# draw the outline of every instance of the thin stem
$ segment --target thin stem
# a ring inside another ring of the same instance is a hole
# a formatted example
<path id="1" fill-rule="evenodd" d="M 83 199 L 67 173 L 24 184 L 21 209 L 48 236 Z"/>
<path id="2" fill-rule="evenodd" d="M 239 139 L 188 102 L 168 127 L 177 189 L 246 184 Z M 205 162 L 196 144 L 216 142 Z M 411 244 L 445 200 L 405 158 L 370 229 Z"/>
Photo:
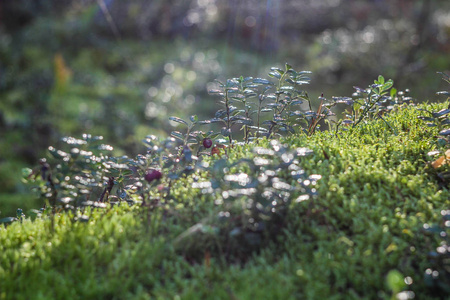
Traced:
<path id="1" fill-rule="evenodd" d="M 231 146 L 232 142 L 231 129 L 230 110 L 229 105 L 228 90 L 226 90 L 225 93 L 225 102 L 227 117 L 227 130 L 229 135 L 228 136 L 230 144 Z"/>
<path id="2" fill-rule="evenodd" d="M 107 186 L 106 186 L 99 199 L 99 202 L 103 202 L 106 195 L 106 200 L 107 200 L 109 196 L 114 185 L 114 177 L 109 177 Z"/>
<path id="3" fill-rule="evenodd" d="M 320 116 L 322 112 L 323 101 L 322 99 L 316 114 L 317 116 L 314 118 L 313 118 L 311 123 L 308 129 L 308 135 L 310 136 L 314 133 L 318 123 L 320 122 L 321 118 Z"/>
<path id="4" fill-rule="evenodd" d="M 376 103 L 376 101 L 373 101 L 373 94 L 369 96 L 369 106 L 366 107 L 361 114 L 357 122 L 353 124 L 352 128 L 355 128 L 367 115 L 370 110 Z"/>
<path id="5" fill-rule="evenodd" d="M 258 107 L 257 120 L 257 138 L 261 137 L 260 136 L 260 116 L 262 103 L 263 95 L 260 95 L 258 101 L 259 99 L 258 103 Z"/>
<path id="6" fill-rule="evenodd" d="M 249 130 L 247 125 L 244 125 L 244 139 L 245 143 L 248 143 L 249 142 L 248 138 L 249 140 Z M 246 113 L 245 115 L 248 120 L 249 118 L 249 114 L 247 110 L 246 109 Z"/>

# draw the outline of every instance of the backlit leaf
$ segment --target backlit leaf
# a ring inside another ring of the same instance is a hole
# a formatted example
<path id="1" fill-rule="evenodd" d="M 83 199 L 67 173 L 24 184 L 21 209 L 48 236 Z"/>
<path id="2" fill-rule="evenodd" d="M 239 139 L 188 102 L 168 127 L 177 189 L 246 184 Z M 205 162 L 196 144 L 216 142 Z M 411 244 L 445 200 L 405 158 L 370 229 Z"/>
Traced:
<path id="1" fill-rule="evenodd" d="M 8 217 L 0 219 L 0 224 L 3 223 L 10 223 L 17 220 L 17 218 L 13 217 Z"/>
<path id="2" fill-rule="evenodd" d="M 174 116 L 170 116 L 172 117 L 169 117 L 169 120 L 182 124 L 187 126 L 188 124 L 187 122 L 180 118 Z"/>

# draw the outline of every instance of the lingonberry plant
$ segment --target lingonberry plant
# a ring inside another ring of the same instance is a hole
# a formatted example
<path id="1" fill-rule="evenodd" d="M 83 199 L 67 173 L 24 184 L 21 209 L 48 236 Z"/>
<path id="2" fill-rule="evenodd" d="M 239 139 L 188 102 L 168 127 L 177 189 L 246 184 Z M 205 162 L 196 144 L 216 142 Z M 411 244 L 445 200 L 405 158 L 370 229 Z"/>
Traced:
<path id="1" fill-rule="evenodd" d="M 227 80 L 226 84 L 219 82 L 219 89 L 210 91 L 210 94 L 221 96 L 221 103 L 223 107 L 217 111 L 214 118 L 201 122 L 201 124 L 221 123 L 225 126 L 222 127 L 221 134 L 228 139 L 231 145 L 233 141 L 232 134 L 232 127 L 236 125 L 244 131 L 243 138 L 244 142 L 247 143 L 256 137 L 264 136 L 271 138 L 279 132 L 277 131 L 295 133 L 294 127 L 299 125 L 304 122 L 305 116 L 300 110 L 300 105 L 306 100 L 311 108 L 310 102 L 307 93 L 299 89 L 300 85 L 309 84 L 310 79 L 307 75 L 312 72 L 306 71 L 297 72 L 287 63 L 284 70 L 279 68 L 272 68 L 269 76 L 274 78 L 278 81 L 274 83 L 266 79 L 260 78 L 245 77 L 235 78 Z M 263 118 L 262 113 L 271 113 L 271 117 Z M 256 123 L 253 119 L 256 114 Z"/>
<path id="2" fill-rule="evenodd" d="M 212 249 L 210 250 L 222 251 L 227 254 L 259 248 L 264 240 L 264 233 L 269 233 L 273 236 L 278 235 L 284 226 L 285 216 L 291 204 L 310 200 L 317 194 L 315 184 L 322 176 L 315 174 L 308 176 L 301 166 L 301 159 L 314 153 L 306 148 L 291 149 L 275 140 L 271 140 L 270 147 L 253 147 L 253 158 L 244 158 L 231 162 L 227 159 L 217 159 L 209 168 L 208 180 L 195 182 L 191 187 L 200 189 L 203 194 L 212 195 L 215 202 L 221 209 L 219 213 L 213 217 L 195 225 L 177 238 L 174 244 L 190 254 L 199 253 L 197 248 L 204 246 L 196 242 L 196 235 L 207 233 L 214 236 L 218 240 L 225 240 L 219 244 L 228 245 L 226 249 Z"/>
<path id="3" fill-rule="evenodd" d="M 447 74 L 442 72 L 438 72 L 438 74 L 441 74 L 443 80 L 447 82 L 449 85 L 450 83 L 450 76 Z M 450 96 L 450 91 L 441 91 L 436 93 L 439 95 L 444 95 L 448 97 L 447 99 L 447 101 Z"/>
<path id="4" fill-rule="evenodd" d="M 180 126 L 163 140 L 149 134 L 143 141 L 147 151 L 133 158 L 113 156 L 111 146 L 102 143 L 102 138 L 85 134 L 81 138 L 65 137 L 63 147 L 49 147 L 49 158 L 41 160 L 37 167 L 25 170 L 25 176 L 43 200 L 43 208 L 34 212 L 42 217 L 54 217 L 59 212 L 67 212 L 72 221 L 87 222 L 90 217 L 88 208 L 109 210 L 113 205 L 139 205 L 140 216 L 146 217 L 149 226 L 169 216 L 178 215 L 180 207 L 193 212 L 183 224 L 185 231 L 171 240 L 175 249 L 183 253 L 183 257 L 208 260 L 211 252 L 231 261 L 243 261 L 264 245 L 277 239 L 286 231 L 289 212 L 307 218 L 327 209 L 317 196 L 317 184 L 321 179 L 320 175 L 306 172 L 302 166 L 310 165 L 311 160 L 304 157 L 317 154 L 307 148 L 297 148 L 281 143 L 276 137 L 291 134 L 310 136 L 317 132 L 323 122 L 334 123 L 335 134 L 342 134 L 341 130 L 349 130 L 351 134 L 358 125 L 362 127 L 369 119 L 382 119 L 396 134 L 396 129 L 385 118 L 386 113 L 412 100 L 406 94 L 392 87 L 393 82 L 380 76 L 367 89 L 357 88 L 352 97 L 334 97 L 327 99 L 323 94 L 319 97 L 315 109 L 307 92 L 299 89 L 309 82 L 308 71 L 298 72 L 286 64 L 284 69 L 272 68 L 269 74 L 271 79 L 244 77 L 230 79 L 224 84 L 219 83 L 219 89 L 211 92 L 221 97 L 221 107 L 212 119 L 200 121 L 195 115 L 186 120 L 176 117 L 168 118 Z M 442 212 L 444 221 L 438 226 L 424 226 L 425 231 L 431 235 L 429 268 L 425 273 L 425 280 L 429 286 L 445 290 L 448 283 L 448 210 Z M 448 149 L 450 107 L 437 112 L 425 111 L 427 115 L 420 117 L 429 127 L 438 127 L 437 154 Z M 189 189 L 189 200 L 207 203 L 208 214 L 198 214 L 195 208 L 185 208 L 186 195 L 180 195 L 180 186 Z M 20 208 L 15 217 L 0 219 L 0 223 L 21 222 L 25 217 Z M 331 119 L 335 109 L 344 104 L 347 109 L 342 120 Z M 213 123 L 222 124 L 220 132 L 198 130 L 199 125 L 205 126 Z M 441 240 L 437 247 L 432 233 L 438 233 Z M 242 131 L 242 142 L 238 142 L 238 130 Z M 323 150 L 324 157 L 329 160 L 328 154 Z"/>
<path id="5" fill-rule="evenodd" d="M 72 210 L 81 206 L 104 206 L 100 204 L 107 201 L 114 185 L 122 183 L 126 177 L 132 173 L 128 164 L 130 160 L 126 157 L 117 157 L 109 156 L 114 147 L 101 143 L 102 137 L 84 134 L 80 140 L 72 137 L 66 137 L 62 139 L 65 145 L 64 150 L 49 147 L 50 160 L 41 159 L 39 166 L 33 169 L 26 170 L 26 177 L 38 184 L 35 188 L 46 201 L 45 205 L 54 209 Z"/>
<path id="6" fill-rule="evenodd" d="M 450 113 L 450 102 L 448 107 L 439 111 L 431 111 L 419 109 L 427 114 L 424 116 L 419 116 L 420 119 L 426 122 L 426 126 L 431 127 L 437 127 L 439 136 L 436 140 L 435 150 L 428 152 L 428 156 L 439 156 L 436 160 L 431 163 L 432 167 L 440 170 L 438 173 L 439 178 L 445 183 L 450 182 Z M 449 76 L 444 73 L 439 73 L 443 76 L 443 80 L 450 84 Z M 446 91 L 436 93 L 440 95 L 450 95 L 450 92 Z"/>
<path id="7" fill-rule="evenodd" d="M 221 134 L 228 139 L 230 144 L 233 144 L 232 131 L 232 127 L 237 124 L 240 124 L 244 126 L 244 138 L 248 140 L 248 126 L 252 125 L 252 121 L 249 117 L 249 113 L 250 106 L 247 105 L 247 101 L 249 97 L 253 97 L 253 93 L 245 93 L 245 91 L 248 87 L 243 84 L 252 78 L 245 78 L 241 78 L 237 79 L 236 78 L 227 80 L 226 84 L 219 82 L 220 90 L 211 90 L 209 94 L 216 94 L 222 97 L 220 102 L 223 107 L 216 112 L 214 118 L 201 122 L 201 124 L 222 123 L 223 126 L 221 130 Z M 243 110 L 233 105 L 237 102 L 243 103 Z"/>
<path id="8" fill-rule="evenodd" d="M 27 172 L 27 179 L 37 184 L 36 188 L 53 214 L 59 210 L 72 211 L 76 219 L 85 206 L 106 207 L 105 201 L 115 204 L 125 202 L 130 204 L 141 203 L 144 207 L 177 200 L 172 191 L 174 184 L 180 179 L 200 174 L 209 181 L 195 182 L 194 187 L 201 188 L 202 194 L 211 194 L 222 209 L 221 222 L 208 225 L 222 232 L 220 225 L 226 215 L 228 235 L 244 237 L 245 243 L 254 244 L 261 239 L 261 231 L 280 221 L 292 202 L 311 199 L 315 194 L 314 185 L 320 175 L 306 175 L 300 165 L 300 157 L 311 154 L 312 150 L 304 149 L 292 150 L 272 139 L 270 148 L 255 148 L 252 159 L 241 159 L 237 161 L 229 161 L 226 148 L 235 146 L 234 130 L 242 130 L 244 144 L 263 137 L 270 139 L 283 134 L 314 134 L 324 120 L 333 115 L 332 108 L 343 103 L 350 106 L 350 116 L 336 124 L 336 132 L 341 124 L 350 124 L 354 127 L 372 117 L 381 117 L 383 108 L 406 100 L 392 88 L 392 80 L 385 81 L 381 75 L 368 89 L 358 89 L 353 98 L 333 97 L 330 102 L 321 94 L 317 110 L 313 110 L 308 93 L 300 88 L 310 81 L 308 71 L 297 72 L 287 63 L 284 69 L 272 68 L 269 75 L 275 82 L 263 78 L 241 77 L 227 80 L 225 84 L 219 82 L 219 89 L 209 92 L 220 96 L 222 108 L 217 111 L 212 119 L 201 121 L 195 115 L 186 120 L 172 116 L 170 120 L 182 126 L 180 131 L 173 131 L 170 137 L 162 140 L 150 135 L 143 140 L 148 152 L 135 158 L 110 156 L 113 147 L 101 143 L 101 137 L 84 136 L 80 139 L 69 137 L 63 139 L 68 149 L 59 150 L 49 147 L 50 160 L 42 159 L 38 167 Z M 195 128 L 207 124 L 222 123 L 221 133 L 210 131 L 206 133 Z"/>
<path id="9" fill-rule="evenodd" d="M 188 149 L 195 148 L 196 156 L 200 155 L 202 150 L 211 148 L 212 144 L 212 140 L 216 138 L 220 134 L 213 131 L 206 132 L 196 130 L 196 131 L 193 130 L 196 125 L 200 123 L 197 116 L 195 115 L 190 117 L 190 121 L 186 121 L 180 118 L 172 116 L 168 119 L 187 127 L 185 134 L 179 131 L 172 131 L 171 134 L 172 137 L 182 142 L 182 144 L 180 147 L 180 154 L 182 154 L 184 150 L 188 151 Z"/>
<path id="10" fill-rule="evenodd" d="M 277 79 L 274 95 L 276 100 L 274 102 L 267 105 L 273 109 L 273 119 L 262 123 L 268 125 L 268 132 L 267 136 L 270 137 L 279 130 L 295 133 L 294 127 L 300 125 L 299 121 L 303 122 L 305 115 L 299 110 L 294 109 L 299 109 L 304 100 L 308 101 L 309 108 L 309 112 L 312 112 L 311 105 L 308 95 L 305 91 L 299 89 L 301 85 L 309 84 L 310 80 L 308 76 L 311 72 L 307 71 L 296 72 L 289 64 L 286 64 L 284 70 L 277 68 L 272 68 L 269 76 Z"/>
<path id="11" fill-rule="evenodd" d="M 319 98 L 320 104 L 314 111 L 308 93 L 300 88 L 310 82 L 309 71 L 296 71 L 287 63 L 284 68 L 271 68 L 269 75 L 275 82 L 263 78 L 241 77 L 227 80 L 224 84 L 219 82 L 219 89 L 209 92 L 220 96 L 222 108 L 217 111 L 212 119 L 201 121 L 195 115 L 190 117 L 188 121 L 172 116 L 170 120 L 185 127 L 185 131 L 173 131 L 170 137 L 162 141 L 153 136 L 149 136 L 143 141 L 148 150 L 146 154 L 138 155 L 135 159 L 111 156 L 112 147 L 101 143 L 101 137 L 93 137 L 85 133 L 81 139 L 70 137 L 63 138 L 67 149 L 59 150 L 49 146 L 50 160 L 42 159 L 38 167 L 26 172 L 27 179 L 38 185 L 34 187 L 45 201 L 46 207 L 51 207 L 53 213 L 61 209 L 74 211 L 85 206 L 104 207 L 106 202 L 119 203 L 126 200 L 130 204 L 140 202 L 146 204 L 171 198 L 171 191 L 174 181 L 201 170 L 211 175 L 211 185 L 216 194 L 218 188 L 225 190 L 224 186 L 229 186 L 227 193 L 231 199 L 249 196 L 248 190 L 243 194 L 242 181 L 238 180 L 239 192 L 233 191 L 232 174 L 220 176 L 217 170 L 225 158 L 221 156 L 227 153 L 226 141 L 217 137 L 227 138 L 229 146 L 234 145 L 233 131 L 239 129 L 243 131 L 243 142 L 248 143 L 261 137 L 272 138 L 284 133 L 312 135 L 320 127 L 320 123 L 333 115 L 332 108 L 343 103 L 350 106 L 350 113 L 345 120 L 339 121 L 336 126 L 336 132 L 341 124 L 351 124 L 355 127 L 369 117 L 381 117 L 382 105 L 406 102 L 405 97 L 392 88 L 392 80 L 385 81 L 381 75 L 368 89 L 357 88 L 353 98 L 334 97 L 329 102 L 322 94 Z M 260 162 L 269 160 L 261 158 L 260 160 L 246 161 L 255 179 L 251 181 L 255 189 L 262 188 L 273 179 L 281 186 L 278 176 L 266 181 L 262 179 Z M 222 128 L 220 133 L 196 130 L 196 126 L 221 122 Z M 203 157 L 217 155 L 219 161 L 207 169 Z M 280 154 L 283 158 L 290 157 L 285 148 L 277 146 L 280 150 L 271 155 Z M 266 207 L 261 199 L 252 203 L 258 207 Z M 279 168 L 267 162 L 263 168 L 275 168 Z M 260 156 L 267 156 L 269 150 L 261 152 Z M 251 215 L 252 220 L 258 220 L 257 215 Z M 252 198 L 259 199 L 255 194 L 251 194 Z M 264 190 L 262 194 L 266 195 L 271 194 Z M 277 208 L 269 208 L 277 210 L 281 207 L 279 203 Z M 222 166 L 224 170 L 230 166 Z M 256 187 L 258 181 L 261 186 Z"/>

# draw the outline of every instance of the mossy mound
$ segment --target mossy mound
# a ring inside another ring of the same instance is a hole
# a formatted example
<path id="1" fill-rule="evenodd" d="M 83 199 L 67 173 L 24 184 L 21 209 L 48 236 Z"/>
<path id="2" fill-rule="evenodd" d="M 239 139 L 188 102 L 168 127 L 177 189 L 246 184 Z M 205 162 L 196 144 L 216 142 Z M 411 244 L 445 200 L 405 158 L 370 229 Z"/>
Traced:
<path id="1" fill-rule="evenodd" d="M 220 222 L 216 216 L 224 208 L 214 203 L 214 197 L 191 187 L 192 177 L 181 179 L 172 187 L 174 199 L 150 209 L 125 204 L 99 209 L 85 209 L 86 223 L 68 213 L 57 214 L 54 218 L 45 216 L 32 220 L 28 218 L 0 228 L 0 299 L 274 299 L 386 299 L 403 290 L 412 291 L 417 299 L 438 299 L 448 296 L 441 288 L 428 286 L 424 280 L 425 271 L 432 263 L 427 254 L 438 246 L 439 237 L 426 235 L 423 230 L 424 223 L 435 224 L 442 220 L 441 211 L 449 209 L 450 192 L 437 176 L 437 171 L 429 166 L 427 152 L 435 149 L 437 130 L 425 127 L 417 117 L 421 114 L 416 107 L 408 106 L 391 113 L 385 119 L 391 126 L 380 120 L 370 121 L 347 131 L 317 133 L 311 137 L 291 136 L 280 141 L 292 148 L 308 147 L 314 154 L 300 159 L 300 164 L 306 173 L 322 175 L 315 186 L 317 195 L 305 201 L 291 201 L 281 220 L 273 219 L 263 231 L 259 243 L 251 245 L 230 238 L 228 228 L 231 221 Z M 229 161 L 254 157 L 251 144 L 229 148 Z M 406 279 L 395 283 L 395 273 Z M 261 140 L 258 147 L 268 145 L 269 141 Z M 444 105 L 433 105 L 434 111 Z M 230 209 L 240 209 L 238 204 Z"/>

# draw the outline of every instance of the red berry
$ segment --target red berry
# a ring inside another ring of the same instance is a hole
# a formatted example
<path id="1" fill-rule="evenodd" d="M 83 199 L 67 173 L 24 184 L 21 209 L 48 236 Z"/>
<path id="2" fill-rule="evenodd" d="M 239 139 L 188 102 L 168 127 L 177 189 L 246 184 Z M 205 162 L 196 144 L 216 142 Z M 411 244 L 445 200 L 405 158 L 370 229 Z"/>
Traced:
<path id="1" fill-rule="evenodd" d="M 144 178 L 146 181 L 151 182 L 154 180 L 161 179 L 162 177 L 162 173 L 158 170 L 153 169 L 149 169 L 146 173 L 144 177 Z"/>
<path id="2" fill-rule="evenodd" d="M 204 139 L 203 140 L 203 145 L 205 148 L 209 148 L 211 147 L 213 143 L 211 139 L 210 138 L 206 138 Z"/>

